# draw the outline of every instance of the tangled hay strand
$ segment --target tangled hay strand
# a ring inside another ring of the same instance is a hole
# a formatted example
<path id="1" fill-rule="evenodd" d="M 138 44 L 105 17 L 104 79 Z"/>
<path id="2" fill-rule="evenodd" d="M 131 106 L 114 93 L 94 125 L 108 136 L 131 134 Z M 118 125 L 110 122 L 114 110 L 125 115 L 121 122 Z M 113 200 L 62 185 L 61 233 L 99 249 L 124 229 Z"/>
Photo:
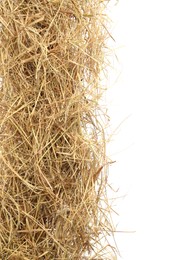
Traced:
<path id="1" fill-rule="evenodd" d="M 112 228 L 109 218 L 109 208 L 106 200 L 106 208 L 101 202 L 101 198 L 105 198 L 105 189 L 107 182 L 107 160 L 105 152 L 105 142 L 104 127 L 101 121 L 105 117 L 100 110 L 99 101 L 103 91 L 100 85 L 100 74 L 104 64 L 104 55 L 105 41 L 108 35 L 105 29 L 106 18 L 104 13 L 108 1 L 88 0 L 1 0 L 0 5 L 0 21 L 1 25 L 0 40 L 0 76 L 2 80 L 0 90 L 0 198 L 1 202 L 0 213 L 0 259 L 24 260 L 29 259 L 45 259 L 50 260 L 63 259 L 113 259 L 108 253 L 113 251 L 112 247 L 102 242 Z"/>

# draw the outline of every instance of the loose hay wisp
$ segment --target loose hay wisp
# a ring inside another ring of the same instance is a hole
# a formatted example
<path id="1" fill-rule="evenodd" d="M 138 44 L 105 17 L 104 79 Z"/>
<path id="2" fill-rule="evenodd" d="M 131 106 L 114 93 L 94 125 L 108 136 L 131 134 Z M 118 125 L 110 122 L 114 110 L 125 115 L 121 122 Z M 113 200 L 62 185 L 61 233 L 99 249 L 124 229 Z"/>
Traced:
<path id="1" fill-rule="evenodd" d="M 113 259 L 107 251 L 113 251 L 111 246 L 104 243 L 104 239 L 112 228 L 109 218 L 109 208 L 100 201 L 106 200 L 105 191 L 107 180 L 107 160 L 105 152 L 105 143 L 104 126 L 101 122 L 105 116 L 100 110 L 99 101 L 103 92 L 100 82 L 100 74 L 105 65 L 104 60 L 105 41 L 109 35 L 105 29 L 106 19 L 104 12 L 108 1 L 88 0 L 1 0 L 0 5 L 0 76 L 2 80 L 0 88 L 0 240 L 0 259 L 33 259 L 62 260 L 83 259 Z"/>

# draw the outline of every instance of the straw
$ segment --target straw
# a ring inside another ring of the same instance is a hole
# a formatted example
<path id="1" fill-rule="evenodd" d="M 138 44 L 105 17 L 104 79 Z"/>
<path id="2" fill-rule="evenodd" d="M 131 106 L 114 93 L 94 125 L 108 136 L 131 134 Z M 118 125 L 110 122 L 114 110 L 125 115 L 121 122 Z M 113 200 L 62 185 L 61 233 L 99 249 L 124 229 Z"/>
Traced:
<path id="1" fill-rule="evenodd" d="M 106 155 L 105 121 L 106 115 L 101 109 L 99 103 L 104 89 L 100 82 L 100 75 L 105 66 L 105 57 L 106 39 L 110 36 L 106 30 L 107 18 L 105 14 L 107 1 L 89 0 L 1 0 L 0 5 L 0 22 L 2 27 L 0 34 L 0 76 L 2 80 L 0 90 L 0 199 L 1 203 L 0 212 L 0 259 L 24 260 L 29 259 L 45 259 L 49 260 L 64 259 L 115 259 L 115 249 L 107 243 L 105 238 L 112 232 L 113 228 L 110 218 L 110 207 L 107 200 L 106 191 L 109 160 Z"/>

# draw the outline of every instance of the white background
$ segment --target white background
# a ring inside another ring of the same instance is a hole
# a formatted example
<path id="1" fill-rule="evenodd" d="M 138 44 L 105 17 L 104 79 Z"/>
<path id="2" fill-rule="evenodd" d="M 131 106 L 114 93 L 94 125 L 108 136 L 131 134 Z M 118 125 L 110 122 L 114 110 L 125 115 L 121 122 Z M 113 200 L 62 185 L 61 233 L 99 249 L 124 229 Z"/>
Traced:
<path id="1" fill-rule="evenodd" d="M 120 0 L 118 4 L 109 10 L 113 23 L 111 31 L 116 42 L 111 42 L 119 61 L 111 60 L 111 64 L 116 68 L 110 72 L 110 87 L 108 91 L 107 99 L 112 130 L 116 130 L 108 147 L 108 153 L 112 160 L 116 160 L 116 163 L 110 166 L 110 183 L 120 191 L 113 196 L 124 196 L 114 202 L 114 207 L 120 216 L 114 216 L 115 223 L 118 223 L 117 230 L 130 231 L 136 230 L 136 233 L 116 233 L 116 239 L 121 256 L 117 259 L 132 260 L 183 260 L 183 0 Z"/>

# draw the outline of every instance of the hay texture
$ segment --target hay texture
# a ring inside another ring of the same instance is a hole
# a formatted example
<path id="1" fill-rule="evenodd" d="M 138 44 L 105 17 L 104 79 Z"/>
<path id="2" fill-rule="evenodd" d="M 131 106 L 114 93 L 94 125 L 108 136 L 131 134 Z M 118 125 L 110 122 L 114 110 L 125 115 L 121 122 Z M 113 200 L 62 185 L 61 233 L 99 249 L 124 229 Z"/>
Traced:
<path id="1" fill-rule="evenodd" d="M 109 253 L 113 248 L 104 241 L 112 228 L 109 218 L 109 208 L 107 202 L 105 189 L 107 184 L 107 167 L 108 163 L 105 153 L 105 140 L 103 120 L 106 116 L 100 111 L 99 101 L 103 92 L 100 82 L 100 74 L 105 65 L 104 60 L 105 41 L 109 35 L 105 29 L 106 19 L 104 13 L 107 1 L 89 0 L 0 0 L 0 75 L 1 79 L 0 94 L 0 236 L 0 259 L 23 260 L 45 259 L 49 260 L 64 259 L 68 260 L 77 259 L 114 259 Z"/>

